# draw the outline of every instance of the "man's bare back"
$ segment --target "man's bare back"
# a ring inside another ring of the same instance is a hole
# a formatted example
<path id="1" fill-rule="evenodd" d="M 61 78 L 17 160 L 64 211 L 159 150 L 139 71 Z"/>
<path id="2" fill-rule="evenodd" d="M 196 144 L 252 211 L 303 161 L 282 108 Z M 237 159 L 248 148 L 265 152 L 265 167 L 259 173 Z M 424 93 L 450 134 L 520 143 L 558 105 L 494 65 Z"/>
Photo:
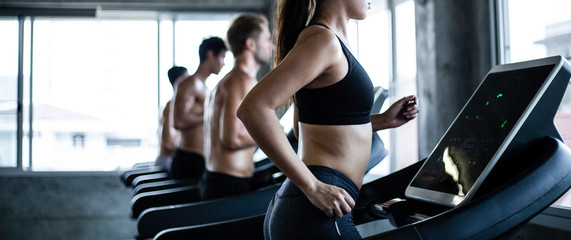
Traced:
<path id="1" fill-rule="evenodd" d="M 225 76 L 219 83 L 213 91 L 206 105 L 205 122 L 209 123 L 205 130 L 206 138 L 211 140 L 205 146 L 206 159 L 209 159 L 206 166 L 209 171 L 223 173 L 238 177 L 251 177 L 253 173 L 253 162 L 252 160 L 255 149 L 255 143 L 246 130 L 242 123 L 235 115 L 238 107 L 246 95 L 255 85 L 257 81 L 244 72 L 238 69 L 234 69 Z"/>

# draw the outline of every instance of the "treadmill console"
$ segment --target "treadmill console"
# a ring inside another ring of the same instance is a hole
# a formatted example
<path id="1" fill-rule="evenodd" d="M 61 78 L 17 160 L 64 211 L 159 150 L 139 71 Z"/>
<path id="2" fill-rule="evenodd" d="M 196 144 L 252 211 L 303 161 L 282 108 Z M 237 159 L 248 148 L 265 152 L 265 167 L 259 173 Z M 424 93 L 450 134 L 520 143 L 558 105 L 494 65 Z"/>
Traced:
<path id="1" fill-rule="evenodd" d="M 546 93 L 553 83 L 564 81 L 569 82 L 569 65 L 564 58 L 560 56 L 514 64 L 503 65 L 493 68 L 461 111 L 407 188 L 405 194 L 409 198 L 432 202 L 448 206 L 455 206 L 472 197 L 476 190 L 513 141 L 523 134 L 519 130 L 526 131 L 535 129 L 521 129 L 529 118 L 543 118 L 543 123 L 535 128 L 541 129 L 543 124 L 547 128 L 553 128 L 553 116 L 534 116 L 534 110 L 542 98 L 549 97 Z M 552 96 L 559 97 L 557 104 L 561 101 L 562 96 Z M 555 130 L 555 137 L 559 137 Z"/>

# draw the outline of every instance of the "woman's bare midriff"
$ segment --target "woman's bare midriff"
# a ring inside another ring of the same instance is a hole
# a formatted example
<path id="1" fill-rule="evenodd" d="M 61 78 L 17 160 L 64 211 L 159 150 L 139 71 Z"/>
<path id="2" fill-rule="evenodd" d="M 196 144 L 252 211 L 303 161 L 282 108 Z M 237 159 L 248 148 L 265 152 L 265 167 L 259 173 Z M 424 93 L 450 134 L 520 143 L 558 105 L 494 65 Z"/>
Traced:
<path id="1" fill-rule="evenodd" d="M 372 135 L 371 127 L 370 123 L 355 125 L 316 125 L 299 123 L 299 156 L 306 165 L 320 165 L 335 169 L 348 177 L 360 188 L 368 163 L 371 149 Z"/>

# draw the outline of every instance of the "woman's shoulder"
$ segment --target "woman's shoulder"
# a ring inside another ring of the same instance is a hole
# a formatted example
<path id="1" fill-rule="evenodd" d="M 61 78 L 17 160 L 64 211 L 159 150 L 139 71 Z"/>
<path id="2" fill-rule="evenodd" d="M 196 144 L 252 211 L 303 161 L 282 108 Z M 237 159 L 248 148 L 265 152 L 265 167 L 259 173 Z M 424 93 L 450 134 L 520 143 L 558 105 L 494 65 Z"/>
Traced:
<path id="1" fill-rule="evenodd" d="M 319 25 L 311 25 L 303 29 L 298 38 L 296 44 L 304 45 L 312 47 L 317 47 L 312 49 L 324 48 L 333 47 L 339 47 L 337 36 L 331 30 Z"/>

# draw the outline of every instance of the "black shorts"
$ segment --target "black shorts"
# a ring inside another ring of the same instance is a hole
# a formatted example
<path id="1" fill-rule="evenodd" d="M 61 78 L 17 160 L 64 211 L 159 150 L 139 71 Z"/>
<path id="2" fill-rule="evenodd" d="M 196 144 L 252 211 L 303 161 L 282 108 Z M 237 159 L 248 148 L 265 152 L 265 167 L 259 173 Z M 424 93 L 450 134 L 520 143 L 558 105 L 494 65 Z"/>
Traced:
<path id="1" fill-rule="evenodd" d="M 209 200 L 233 196 L 252 191 L 251 190 L 251 186 L 252 178 L 243 178 L 237 177 L 222 173 L 214 172 L 209 172 L 207 169 L 203 174 L 199 184 L 199 188 L 200 196 L 201 200 Z"/>
<path id="2" fill-rule="evenodd" d="M 172 157 L 172 161 L 168 165 L 168 173 L 171 178 L 196 178 L 201 176 L 205 169 L 205 159 L 203 155 L 198 153 L 190 152 L 182 150 L 178 147 L 173 153 Z"/>
<path id="3" fill-rule="evenodd" d="M 345 215 L 341 218 L 335 217 L 329 217 L 322 211 L 313 205 L 299 188 L 287 178 L 270 203 L 264 222 L 264 237 L 268 240 L 293 239 L 362 239 L 355 226 L 351 213 Z M 359 191 L 357 186 L 346 176 L 334 169 L 322 166 L 308 166 L 309 170 L 314 174 L 316 178 L 325 183 L 337 186 L 344 189 L 356 202 Z"/>

